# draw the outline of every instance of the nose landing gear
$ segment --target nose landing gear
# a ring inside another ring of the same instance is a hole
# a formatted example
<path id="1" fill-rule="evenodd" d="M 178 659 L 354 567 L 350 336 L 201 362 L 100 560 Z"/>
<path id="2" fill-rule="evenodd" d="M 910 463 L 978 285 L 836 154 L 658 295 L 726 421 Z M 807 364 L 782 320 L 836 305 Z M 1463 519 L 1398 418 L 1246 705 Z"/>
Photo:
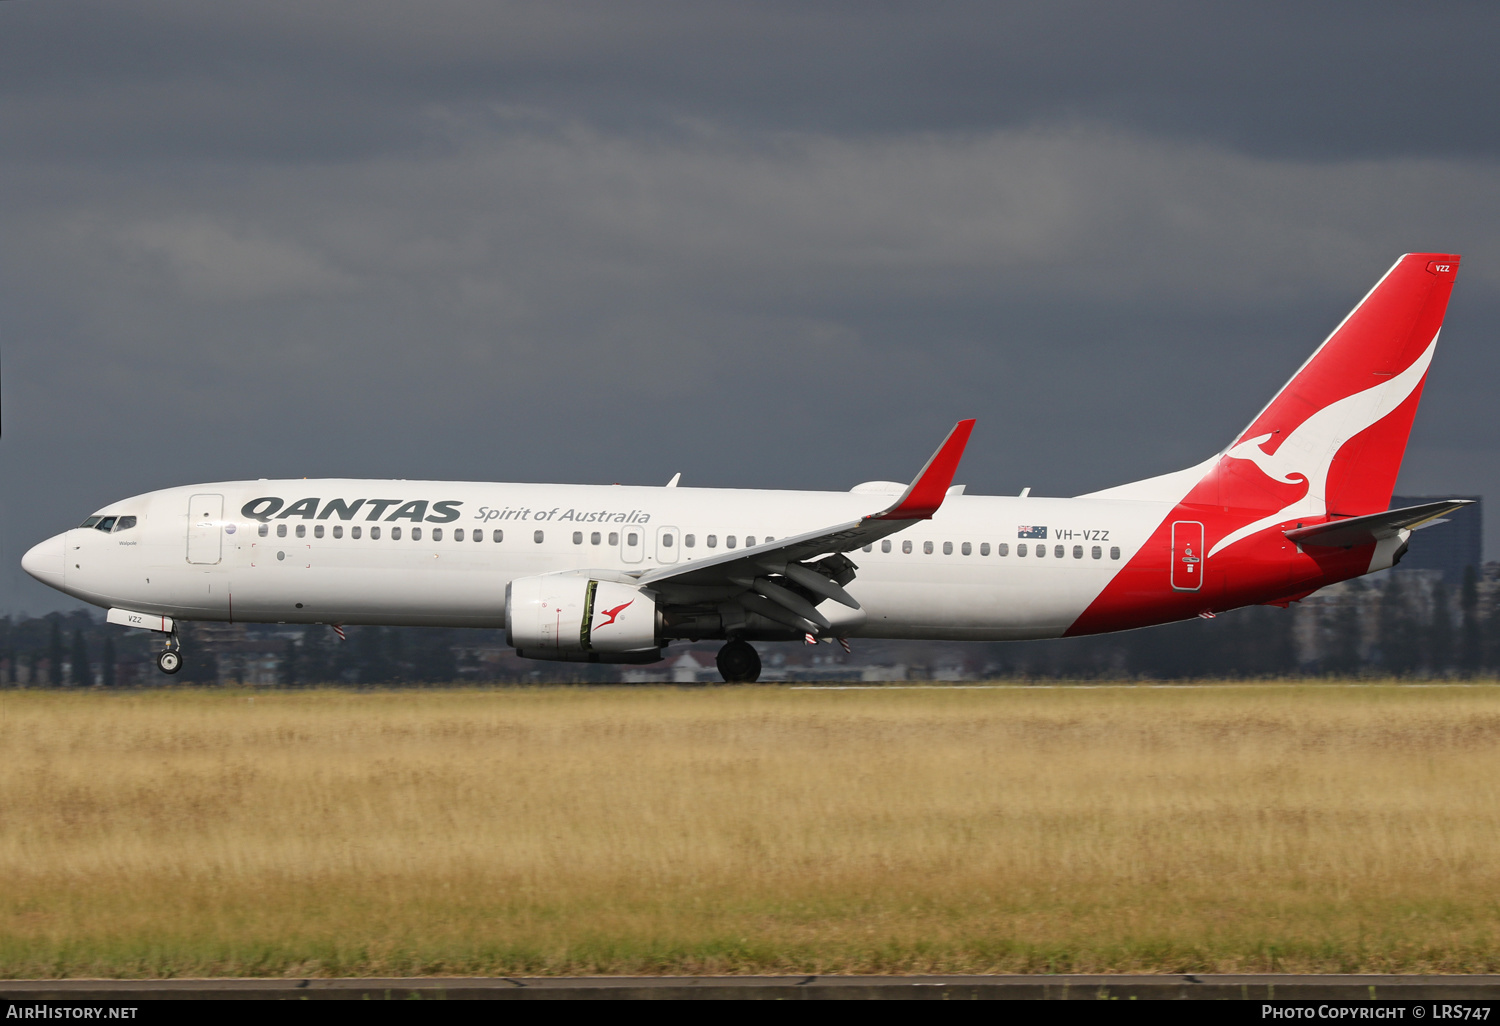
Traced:
<path id="1" fill-rule="evenodd" d="M 762 668 L 760 659 L 755 649 L 748 643 L 742 640 L 736 639 L 728 642 L 721 648 L 716 658 L 716 665 L 722 677 L 729 683 L 752 683 L 757 681 Z"/>
<path id="2" fill-rule="evenodd" d="M 183 662 L 179 643 L 175 630 L 168 637 L 166 648 L 158 654 L 156 661 L 158 668 L 162 673 L 170 675 L 175 674 L 180 670 Z"/>

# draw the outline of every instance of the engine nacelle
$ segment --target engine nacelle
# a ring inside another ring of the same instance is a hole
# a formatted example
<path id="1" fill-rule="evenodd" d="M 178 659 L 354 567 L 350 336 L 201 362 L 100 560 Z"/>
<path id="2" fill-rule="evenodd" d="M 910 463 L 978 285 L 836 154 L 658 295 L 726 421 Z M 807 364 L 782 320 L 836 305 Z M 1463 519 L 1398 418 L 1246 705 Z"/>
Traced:
<path id="1" fill-rule="evenodd" d="M 506 603 L 507 642 L 524 658 L 567 661 L 640 663 L 655 662 L 661 658 L 655 596 L 634 583 L 611 580 L 586 571 L 569 571 L 516 579 L 507 586 Z"/>

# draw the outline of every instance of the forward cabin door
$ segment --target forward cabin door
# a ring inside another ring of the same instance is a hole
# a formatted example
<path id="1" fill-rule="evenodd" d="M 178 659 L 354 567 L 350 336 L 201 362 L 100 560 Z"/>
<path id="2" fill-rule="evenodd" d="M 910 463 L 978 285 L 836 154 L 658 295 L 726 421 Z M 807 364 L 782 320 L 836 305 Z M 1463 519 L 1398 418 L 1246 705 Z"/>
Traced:
<path id="1" fill-rule="evenodd" d="M 187 537 L 187 561 L 192 564 L 216 565 L 222 560 L 222 529 L 224 500 L 222 494 L 200 494 L 190 497 Z"/>
<path id="2" fill-rule="evenodd" d="M 1204 528 L 1202 523 L 1179 521 L 1172 524 L 1171 584 L 1174 591 L 1198 592 L 1202 588 L 1204 568 L 1203 551 Z"/>

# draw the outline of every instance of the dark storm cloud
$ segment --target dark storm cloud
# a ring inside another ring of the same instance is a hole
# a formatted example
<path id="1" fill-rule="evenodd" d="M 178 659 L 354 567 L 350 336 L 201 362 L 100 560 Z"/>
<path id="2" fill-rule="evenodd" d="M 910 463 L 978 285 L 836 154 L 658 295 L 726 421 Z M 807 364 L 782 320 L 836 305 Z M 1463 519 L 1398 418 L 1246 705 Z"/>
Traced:
<path id="1" fill-rule="evenodd" d="M 825 487 L 910 475 L 957 416 L 981 418 L 962 476 L 974 491 L 1080 492 L 1198 461 L 1228 440 L 1401 251 L 1432 248 L 1467 254 L 1402 483 L 1408 491 L 1500 492 L 1500 432 L 1487 412 L 1499 365 L 1487 332 L 1500 301 L 1500 183 L 1487 111 L 1495 74 L 1479 56 L 1490 8 L 1225 8 L 1059 5 L 1015 15 L 986 6 L 365 4 L 0 4 L 0 328 L 4 333 L 4 606 L 41 610 L 52 598 L 15 569 L 22 549 L 106 502 L 155 487 L 222 478 L 337 475 L 655 482 L 683 470 L 686 484 Z"/>
<path id="2" fill-rule="evenodd" d="M 480 116 L 495 103 L 534 106 L 592 123 L 639 129 L 692 117 L 744 128 L 830 132 L 988 131 L 1069 120 L 1106 122 L 1170 136 L 1199 138 L 1258 153 L 1307 156 L 1486 154 L 1496 152 L 1500 129 L 1485 112 L 1496 102 L 1500 68 L 1491 57 L 1500 11 L 1489 3 L 1230 4 L 758 3 L 362 3 L 130 3 L 12 4 L 0 42 L 0 89 L 7 95 L 6 137 L 27 151 L 118 158 L 148 152 L 244 159 L 337 158 L 443 142 L 438 106 Z"/>

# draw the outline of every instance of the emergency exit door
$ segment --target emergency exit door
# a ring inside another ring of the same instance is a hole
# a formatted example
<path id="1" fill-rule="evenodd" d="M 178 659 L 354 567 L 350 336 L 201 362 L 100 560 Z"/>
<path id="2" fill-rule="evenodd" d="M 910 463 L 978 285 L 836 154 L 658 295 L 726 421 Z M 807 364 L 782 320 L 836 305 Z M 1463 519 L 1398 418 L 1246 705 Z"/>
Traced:
<path id="1" fill-rule="evenodd" d="M 621 560 L 628 564 L 640 563 L 643 559 L 645 554 L 645 530 L 639 526 L 628 526 L 621 530 Z"/>
<path id="2" fill-rule="evenodd" d="M 1197 591 L 1201 588 L 1204 568 L 1203 548 L 1204 528 L 1202 523 L 1179 521 L 1172 524 L 1171 584 L 1173 589 L 1179 591 Z"/>
<path id="3" fill-rule="evenodd" d="M 199 494 L 191 497 L 188 516 L 187 561 L 192 564 L 218 564 L 222 559 L 223 496 L 219 494 Z"/>
<path id="4" fill-rule="evenodd" d="M 673 564 L 679 560 L 680 534 L 674 526 L 662 526 L 657 528 L 656 541 L 656 561 L 662 564 Z"/>

